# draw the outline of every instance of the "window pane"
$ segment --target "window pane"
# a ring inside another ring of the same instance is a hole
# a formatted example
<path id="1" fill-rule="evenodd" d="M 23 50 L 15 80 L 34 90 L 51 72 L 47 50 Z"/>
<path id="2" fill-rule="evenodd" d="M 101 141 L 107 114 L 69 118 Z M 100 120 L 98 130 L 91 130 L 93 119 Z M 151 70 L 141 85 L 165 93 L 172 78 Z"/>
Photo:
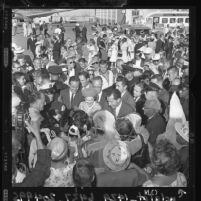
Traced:
<path id="1" fill-rule="evenodd" d="M 168 18 L 162 18 L 162 23 L 168 23 Z"/>
<path id="2" fill-rule="evenodd" d="M 176 22 L 176 18 L 170 18 L 170 23 L 175 23 Z"/>
<path id="3" fill-rule="evenodd" d="M 183 18 L 178 18 L 177 21 L 177 23 L 183 23 Z"/>
<path id="4" fill-rule="evenodd" d="M 185 23 L 189 23 L 189 18 L 186 18 L 185 21 Z"/>

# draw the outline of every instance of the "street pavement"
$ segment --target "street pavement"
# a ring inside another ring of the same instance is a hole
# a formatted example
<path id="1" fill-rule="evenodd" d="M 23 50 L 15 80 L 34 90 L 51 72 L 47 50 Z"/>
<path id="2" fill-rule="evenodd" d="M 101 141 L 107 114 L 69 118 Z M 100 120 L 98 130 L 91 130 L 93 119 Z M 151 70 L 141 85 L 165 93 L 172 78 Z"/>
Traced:
<path id="1" fill-rule="evenodd" d="M 14 36 L 12 36 L 12 43 L 16 43 L 17 46 L 21 46 L 25 51 L 24 54 L 26 55 L 30 55 L 33 60 L 33 56 L 30 50 L 27 50 L 27 40 L 28 38 L 23 36 L 23 29 L 22 27 L 18 27 L 17 34 Z M 65 40 L 70 38 L 73 41 L 75 41 L 75 35 L 73 31 L 73 29 L 75 26 L 75 24 L 64 24 L 64 27 L 66 31 L 64 36 Z M 86 24 L 87 30 L 87 39 L 89 40 L 92 36 L 93 31 L 91 30 L 91 26 L 90 24 Z M 53 25 L 52 28 L 52 30 L 48 30 L 48 32 L 51 36 L 54 31 L 56 27 L 56 25 Z M 37 33 L 35 34 L 39 34 L 39 30 L 37 28 Z"/>

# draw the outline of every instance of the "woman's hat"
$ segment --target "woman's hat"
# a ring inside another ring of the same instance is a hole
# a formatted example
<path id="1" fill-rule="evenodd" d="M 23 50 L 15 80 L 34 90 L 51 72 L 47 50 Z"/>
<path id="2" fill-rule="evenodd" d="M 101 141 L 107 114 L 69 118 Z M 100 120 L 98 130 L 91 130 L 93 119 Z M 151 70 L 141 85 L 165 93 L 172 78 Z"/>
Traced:
<path id="1" fill-rule="evenodd" d="M 113 171 L 120 171 L 125 169 L 129 166 L 130 162 L 131 155 L 128 148 L 127 144 L 125 142 L 119 141 L 113 140 L 115 141 L 110 141 L 105 147 L 103 150 L 103 158 L 104 162 L 108 168 L 109 168 Z"/>
<path id="2" fill-rule="evenodd" d="M 89 87 L 91 88 L 86 88 L 82 90 L 82 95 L 85 97 L 95 97 L 97 94 L 97 90 L 96 92 L 95 88 Z"/>
<path id="3" fill-rule="evenodd" d="M 189 123 L 187 120 L 185 123 L 177 122 L 175 124 L 175 129 L 180 136 L 186 141 L 189 142 Z"/>
<path id="4" fill-rule="evenodd" d="M 66 142 L 61 138 L 57 137 L 56 137 L 48 144 L 47 148 L 51 150 L 51 158 L 53 161 L 57 161 L 61 160 L 67 155 L 68 151 L 68 146 Z"/>
<path id="5" fill-rule="evenodd" d="M 15 54 L 19 54 L 24 52 L 25 50 L 20 46 L 18 47 L 16 47 L 14 51 Z"/>

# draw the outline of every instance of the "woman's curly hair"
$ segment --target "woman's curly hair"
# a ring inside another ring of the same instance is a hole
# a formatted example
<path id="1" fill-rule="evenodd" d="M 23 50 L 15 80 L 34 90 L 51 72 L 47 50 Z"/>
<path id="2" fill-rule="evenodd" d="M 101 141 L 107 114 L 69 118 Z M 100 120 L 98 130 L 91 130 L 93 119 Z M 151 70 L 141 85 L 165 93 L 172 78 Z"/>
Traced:
<path id="1" fill-rule="evenodd" d="M 166 140 L 160 140 L 155 146 L 153 152 L 152 158 L 152 162 L 155 167 L 157 172 L 163 174 L 167 176 L 175 173 L 180 169 L 181 161 L 180 163 L 180 158 L 178 154 L 178 152 L 174 145 L 169 142 L 169 141 L 165 139 Z M 163 154 L 169 159 L 167 162 L 163 163 L 159 160 L 158 156 L 160 155 Z"/>

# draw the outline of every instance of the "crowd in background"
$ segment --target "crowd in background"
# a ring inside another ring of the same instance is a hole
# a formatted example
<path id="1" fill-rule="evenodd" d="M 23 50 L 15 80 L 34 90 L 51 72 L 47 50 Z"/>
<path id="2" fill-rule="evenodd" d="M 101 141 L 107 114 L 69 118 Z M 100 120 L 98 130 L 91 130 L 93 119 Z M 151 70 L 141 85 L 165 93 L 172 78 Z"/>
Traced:
<path id="1" fill-rule="evenodd" d="M 96 24 L 92 27 L 95 32 L 88 38 L 86 26 L 77 24 L 74 29 L 75 39 L 64 38 L 65 28 L 61 21 L 51 35 L 47 25 L 42 21 L 38 29 L 30 23 L 30 28 L 24 28 L 24 37 L 27 37 L 27 50 L 31 51 L 32 57 L 25 54 L 23 48 L 12 43 L 13 60 L 12 65 L 12 180 L 13 186 L 35 187 L 39 186 L 50 187 L 66 187 L 85 186 L 108 187 L 134 187 L 138 186 L 149 187 L 187 187 L 189 182 L 189 45 L 189 36 L 182 27 L 172 29 L 168 27 L 162 32 L 151 31 L 146 34 L 143 30 L 138 33 L 128 29 L 124 29 L 118 24 L 102 26 Z"/>

